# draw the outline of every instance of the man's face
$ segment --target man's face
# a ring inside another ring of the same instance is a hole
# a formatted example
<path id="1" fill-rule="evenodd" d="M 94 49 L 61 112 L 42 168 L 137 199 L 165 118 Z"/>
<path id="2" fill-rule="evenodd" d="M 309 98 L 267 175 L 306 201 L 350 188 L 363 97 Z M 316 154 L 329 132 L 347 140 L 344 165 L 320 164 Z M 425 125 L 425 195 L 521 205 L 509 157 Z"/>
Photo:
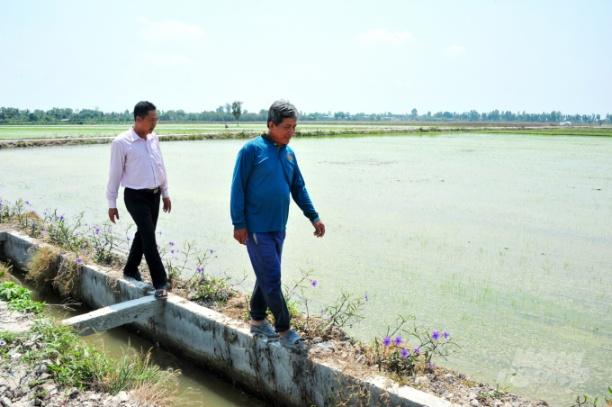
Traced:
<path id="1" fill-rule="evenodd" d="M 284 118 L 282 122 L 278 125 L 271 121 L 268 123 L 269 133 L 270 138 L 276 143 L 280 145 L 287 145 L 294 134 L 296 129 L 297 121 L 295 118 Z"/>
<path id="2" fill-rule="evenodd" d="M 148 133 L 151 133 L 155 129 L 158 119 L 156 110 L 150 110 L 145 117 L 137 117 L 136 122 L 139 127 Z"/>

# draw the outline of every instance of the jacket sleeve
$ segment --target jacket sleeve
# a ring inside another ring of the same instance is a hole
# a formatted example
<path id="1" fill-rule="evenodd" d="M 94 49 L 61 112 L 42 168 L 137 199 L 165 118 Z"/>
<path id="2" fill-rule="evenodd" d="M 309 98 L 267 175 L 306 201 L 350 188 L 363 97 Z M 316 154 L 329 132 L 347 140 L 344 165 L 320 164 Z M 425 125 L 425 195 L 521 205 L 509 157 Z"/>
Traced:
<path id="1" fill-rule="evenodd" d="M 236 161 L 232 179 L 230 205 L 231 219 L 235 229 L 239 229 L 246 228 L 245 206 L 247 185 L 248 179 L 252 169 L 253 161 L 253 153 L 251 149 L 246 146 L 239 151 Z"/>
<path id="2" fill-rule="evenodd" d="M 291 185 L 291 194 L 293 199 L 303 212 L 306 217 L 313 223 L 317 222 L 319 220 L 319 216 L 315 209 L 311 199 L 306 188 L 305 183 L 296 159 L 295 162 L 295 169 Z"/>

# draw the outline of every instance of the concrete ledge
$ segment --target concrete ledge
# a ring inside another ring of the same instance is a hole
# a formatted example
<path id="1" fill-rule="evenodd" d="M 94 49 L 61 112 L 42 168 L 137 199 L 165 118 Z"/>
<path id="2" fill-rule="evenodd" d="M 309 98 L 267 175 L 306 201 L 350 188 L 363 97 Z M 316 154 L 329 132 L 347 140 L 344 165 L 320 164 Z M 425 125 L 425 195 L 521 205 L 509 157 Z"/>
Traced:
<path id="1" fill-rule="evenodd" d="M 267 398 L 275 404 L 298 406 L 308 405 L 327 406 L 340 404 L 350 406 L 432 406 L 436 407 L 451 406 L 447 401 L 407 386 L 401 386 L 382 376 L 359 378 L 343 372 L 343 366 L 333 361 L 317 361 L 302 355 L 289 352 L 277 342 L 269 343 L 253 338 L 241 322 L 177 296 L 170 294 L 167 300 L 159 302 L 154 312 L 141 315 L 134 324 L 148 336 L 170 348 L 199 363 L 218 371 Z M 147 285 L 112 277 L 93 264 L 82 267 L 79 289 L 83 301 L 93 308 L 107 307 L 117 303 L 138 299 L 144 296 Z M 4 255 L 20 267 L 25 269 L 29 259 L 40 243 L 18 232 L 7 231 L 3 245 Z M 98 310 L 92 313 L 107 311 Z"/>
<path id="2" fill-rule="evenodd" d="M 104 307 L 91 312 L 63 320 L 62 324 L 70 326 L 74 329 L 82 336 L 88 335 L 110 329 L 130 323 L 145 320 L 155 315 L 160 313 L 161 301 L 157 300 L 153 295 L 148 295 L 137 299 L 123 302 Z"/>

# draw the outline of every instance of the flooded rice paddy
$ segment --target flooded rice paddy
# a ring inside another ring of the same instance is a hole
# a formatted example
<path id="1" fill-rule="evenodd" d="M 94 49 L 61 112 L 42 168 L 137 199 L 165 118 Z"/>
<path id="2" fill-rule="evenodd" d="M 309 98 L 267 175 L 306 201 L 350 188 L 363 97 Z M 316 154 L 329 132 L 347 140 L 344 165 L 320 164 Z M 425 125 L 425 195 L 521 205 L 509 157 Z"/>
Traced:
<path id="1" fill-rule="evenodd" d="M 612 379 L 612 138 L 511 135 L 462 134 L 430 136 L 390 136 L 351 138 L 294 139 L 292 143 L 313 200 L 328 228 L 324 239 L 314 239 L 311 227 L 295 205 L 291 209 L 283 261 L 283 280 L 288 283 L 298 279 L 302 271 L 310 271 L 319 284 L 305 293 L 317 312 L 334 301 L 342 290 L 368 298 L 363 312 L 365 319 L 349 331 L 364 341 L 383 335 L 399 314 L 415 316 L 420 324 L 449 331 L 461 348 L 440 364 L 457 369 L 472 377 L 535 398 L 542 398 L 554 405 L 568 405 L 578 393 L 604 394 Z M 162 147 L 169 174 L 173 213 L 159 216 L 159 243 L 195 241 L 200 247 L 215 250 L 206 272 L 231 276 L 249 291 L 253 278 L 245 248 L 233 242 L 229 208 L 229 190 L 235 156 L 244 139 L 164 143 Z M 37 211 L 55 208 L 70 217 L 83 211 L 85 223 L 100 224 L 106 220 L 105 188 L 110 145 L 89 145 L 0 151 L 0 198 L 29 200 Z M 120 234 L 132 222 L 121 202 Z"/>

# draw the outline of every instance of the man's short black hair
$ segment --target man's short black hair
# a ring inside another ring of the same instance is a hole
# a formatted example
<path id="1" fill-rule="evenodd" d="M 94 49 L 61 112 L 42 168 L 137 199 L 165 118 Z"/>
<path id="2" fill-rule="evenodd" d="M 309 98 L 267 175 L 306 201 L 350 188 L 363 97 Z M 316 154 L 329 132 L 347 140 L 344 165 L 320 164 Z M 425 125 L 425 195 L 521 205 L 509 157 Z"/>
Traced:
<path id="1" fill-rule="evenodd" d="M 285 118 L 290 118 L 297 119 L 298 113 L 296 107 L 287 101 L 285 100 L 276 100 L 270 107 L 268 113 L 268 118 L 267 123 L 272 122 L 278 126 Z"/>
<path id="2" fill-rule="evenodd" d="M 135 121 L 137 117 L 145 118 L 149 112 L 156 109 L 155 105 L 150 102 L 146 101 L 140 101 L 135 105 L 133 113 Z"/>

